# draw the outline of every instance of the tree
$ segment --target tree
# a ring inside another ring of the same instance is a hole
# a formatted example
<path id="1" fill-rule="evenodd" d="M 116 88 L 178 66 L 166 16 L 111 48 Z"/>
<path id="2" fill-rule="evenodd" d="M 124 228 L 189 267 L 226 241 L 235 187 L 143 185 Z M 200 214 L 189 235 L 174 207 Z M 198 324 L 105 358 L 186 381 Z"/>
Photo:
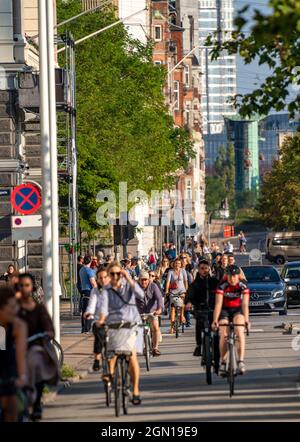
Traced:
<path id="1" fill-rule="evenodd" d="M 235 21 L 235 31 L 230 33 L 228 41 L 218 42 L 213 34 L 207 39 L 206 44 L 213 47 L 211 54 L 213 60 L 217 59 L 224 50 L 231 54 L 239 54 L 247 65 L 257 58 L 260 65 L 264 64 L 268 66 L 272 72 L 259 87 L 252 92 L 243 96 L 238 95 L 234 98 L 234 102 L 241 115 L 245 117 L 257 113 L 261 115 L 267 115 L 273 109 L 280 111 L 286 108 L 286 102 L 289 95 L 289 89 L 292 84 L 300 86 L 300 77 L 299 73 L 300 59 L 300 9 L 299 0 L 270 0 L 269 5 L 272 9 L 272 14 L 264 14 L 256 9 L 252 18 L 253 24 L 249 35 L 245 34 L 244 29 L 248 21 L 244 15 L 249 6 L 241 8 Z M 296 94 L 288 105 L 288 109 L 292 117 L 300 110 L 300 94 Z"/>
<path id="2" fill-rule="evenodd" d="M 265 224 L 276 229 L 300 229 L 300 132 L 293 137 L 287 137 L 280 151 L 280 159 L 275 162 L 272 170 L 265 178 L 261 190 L 258 209 Z"/>
<path id="3" fill-rule="evenodd" d="M 119 181 L 127 182 L 128 190 L 140 189 L 147 192 L 169 188 L 175 183 L 175 172 L 186 167 L 190 158 L 194 156 L 193 144 L 187 132 L 181 129 L 175 129 L 173 121 L 166 108 L 163 92 L 163 87 L 166 80 L 166 70 L 154 65 L 152 59 L 152 42 L 145 45 L 131 39 L 121 24 L 81 44 L 76 47 L 77 103 L 78 186 L 79 206 L 82 229 L 97 228 L 96 219 L 97 206 L 96 195 L 101 189 L 111 189 L 118 195 Z M 108 8 L 99 12 L 89 13 L 66 27 L 73 35 L 76 40 L 117 20 L 113 8 Z M 57 0 L 59 22 L 82 11 L 80 3 L 76 0 Z"/>
<path id="4" fill-rule="evenodd" d="M 226 197 L 226 191 L 220 178 L 216 176 L 206 176 L 206 194 L 205 192 L 206 200 L 205 199 L 206 208 L 207 212 L 212 212 L 218 210 L 220 206 L 221 201 Z"/>
<path id="5" fill-rule="evenodd" d="M 222 146 L 220 147 L 218 155 L 216 159 L 215 166 L 216 173 L 220 180 L 221 187 L 225 190 L 226 196 L 228 199 L 231 212 L 234 211 L 235 205 L 234 201 L 235 199 L 235 156 L 234 147 L 231 142 L 226 149 Z"/>

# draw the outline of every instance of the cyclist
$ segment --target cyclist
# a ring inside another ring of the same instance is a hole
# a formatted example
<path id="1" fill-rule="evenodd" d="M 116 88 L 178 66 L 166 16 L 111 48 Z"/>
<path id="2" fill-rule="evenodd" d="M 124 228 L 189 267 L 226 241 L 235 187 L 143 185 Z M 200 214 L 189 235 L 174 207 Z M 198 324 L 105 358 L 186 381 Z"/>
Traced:
<path id="1" fill-rule="evenodd" d="M 153 346 L 152 352 L 153 356 L 159 356 L 162 354 L 159 350 L 160 334 L 160 330 L 158 316 L 162 313 L 163 303 L 162 294 L 157 284 L 150 279 L 149 273 L 143 271 L 140 275 L 139 283 L 145 294 L 145 298 L 142 300 L 137 299 L 137 303 L 138 307 L 140 313 L 152 313 L 155 315 L 151 319 L 152 342 Z"/>
<path id="2" fill-rule="evenodd" d="M 27 352 L 27 359 L 29 380 L 29 386 L 36 391 L 36 395 L 31 416 L 33 420 L 40 420 L 42 417 L 42 411 L 41 400 L 44 388 L 47 382 L 55 383 L 52 379 L 58 378 L 58 367 L 55 361 L 51 360 L 44 346 L 44 343 L 42 339 L 31 342 Z M 19 288 L 21 296 L 19 301 L 20 305 L 19 316 L 27 325 L 28 331 L 28 338 L 39 333 L 47 333 L 50 339 L 54 337 L 54 329 L 52 321 L 44 305 L 39 303 L 32 297 L 35 290 L 34 283 L 34 277 L 28 273 L 24 273 L 19 276 Z"/>
<path id="3" fill-rule="evenodd" d="M 195 310 L 200 311 L 205 311 L 209 310 L 213 311 L 215 302 L 215 292 L 218 284 L 218 280 L 214 277 L 210 275 L 210 269 L 209 262 L 205 260 L 200 260 L 198 267 L 198 272 L 195 280 L 189 287 L 185 301 L 186 308 L 190 309 L 193 305 Z M 201 356 L 201 333 L 203 326 L 203 319 L 200 317 L 196 317 L 196 347 L 194 351 L 194 356 Z M 210 313 L 209 318 L 210 324 L 212 321 L 212 315 Z"/>
<path id="4" fill-rule="evenodd" d="M 233 253 L 227 253 L 228 259 L 228 264 L 229 266 L 234 265 L 236 265 L 236 262 L 235 257 Z M 246 281 L 246 277 L 242 269 L 241 268 L 242 267 L 239 267 L 240 269 L 240 279 Z"/>
<path id="5" fill-rule="evenodd" d="M 221 258 L 220 262 L 217 268 L 216 267 L 216 271 L 215 275 L 218 280 L 221 281 L 223 280 L 225 273 L 226 275 L 226 271 L 228 264 L 228 256 L 227 254 L 223 254 Z"/>
<path id="6" fill-rule="evenodd" d="M 228 279 L 220 284 L 216 292 L 216 297 L 212 328 L 215 330 L 219 328 L 219 325 L 228 325 L 229 321 L 233 321 L 234 324 L 243 325 L 250 327 L 249 316 L 249 298 L 250 292 L 246 284 L 240 280 L 240 268 L 234 265 L 228 267 L 226 274 Z M 238 339 L 237 343 L 238 357 L 238 366 L 240 374 L 244 374 L 246 370 L 244 362 L 245 350 L 245 340 L 244 327 L 239 326 L 234 328 Z M 226 370 L 226 351 L 227 353 L 226 339 L 228 335 L 228 328 L 223 326 L 220 329 L 220 347 L 221 361 L 220 374 L 225 376 Z"/>
<path id="7" fill-rule="evenodd" d="M 0 379 L 0 407 L 2 410 L 2 419 L 6 422 L 18 422 L 17 389 L 22 388 L 26 385 L 27 378 L 25 357 L 27 344 L 26 341 L 27 333 L 26 324 L 17 317 L 18 308 L 14 290 L 11 287 L 3 286 L 0 289 Z"/>
<path id="8" fill-rule="evenodd" d="M 191 259 L 187 253 L 182 253 L 179 258 L 180 258 L 181 262 L 182 268 L 186 272 L 188 281 L 188 287 L 192 284 L 194 280 L 192 272 L 193 270 L 191 263 Z M 186 310 L 185 313 L 186 326 L 187 328 L 191 327 L 191 314 L 189 310 Z"/>
<path id="9" fill-rule="evenodd" d="M 170 333 L 173 334 L 175 330 L 174 331 L 175 314 L 175 310 L 174 306 L 172 302 L 172 297 L 177 296 L 184 298 L 188 288 L 188 281 L 186 272 L 182 268 L 181 260 L 178 257 L 173 264 L 173 269 L 168 272 L 165 289 L 165 293 L 170 299 L 170 320 L 171 324 Z M 181 322 L 185 324 L 184 308 L 183 304 L 181 315 Z"/>
<path id="10" fill-rule="evenodd" d="M 144 292 L 141 288 L 138 283 L 133 280 L 126 271 L 119 263 L 112 263 L 108 268 L 108 272 L 111 281 L 109 286 L 104 289 L 102 293 L 98 325 L 109 324 L 117 324 L 122 322 L 131 323 L 141 323 L 140 315 L 136 303 L 136 299 L 143 300 L 145 296 Z M 140 369 L 137 356 L 137 352 L 142 353 L 143 331 L 141 327 L 137 330 L 140 330 L 139 337 L 135 328 L 132 329 L 130 338 L 131 346 L 131 354 L 129 363 L 133 387 L 133 396 L 132 401 L 133 405 L 141 405 L 141 400 L 139 390 Z M 111 382 L 114 373 L 117 356 L 113 355 L 109 361 L 110 376 L 103 376 L 103 382 Z M 113 330 L 121 334 L 123 329 Z"/>
<path id="11" fill-rule="evenodd" d="M 80 301 L 81 311 L 81 327 L 82 325 L 81 333 L 85 333 L 89 332 L 90 328 L 90 323 L 84 319 L 84 314 L 86 310 L 88 304 L 91 291 L 93 288 L 97 288 L 96 277 L 95 271 L 91 267 L 92 259 L 89 255 L 84 257 L 83 266 L 79 272 L 80 281 L 81 285 L 81 297 Z"/>
<path id="12" fill-rule="evenodd" d="M 89 301 L 84 317 L 86 320 L 90 320 L 94 318 L 97 321 L 99 318 L 99 314 L 101 302 L 101 298 L 102 292 L 105 287 L 109 285 L 110 279 L 106 268 L 102 267 L 97 272 L 97 283 L 98 287 L 92 289 Z M 103 328 L 97 327 L 96 321 L 93 325 L 92 329 L 94 336 L 94 356 L 93 371 L 100 371 L 100 362 L 103 343 Z"/>

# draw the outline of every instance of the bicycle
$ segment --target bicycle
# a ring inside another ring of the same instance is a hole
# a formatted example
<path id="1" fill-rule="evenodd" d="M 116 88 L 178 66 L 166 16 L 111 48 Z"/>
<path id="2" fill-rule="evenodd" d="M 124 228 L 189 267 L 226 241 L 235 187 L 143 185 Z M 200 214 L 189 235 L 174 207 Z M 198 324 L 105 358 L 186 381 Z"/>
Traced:
<path id="1" fill-rule="evenodd" d="M 49 335 L 47 333 L 43 332 L 42 333 L 38 333 L 31 336 L 27 339 L 27 342 L 30 343 L 40 339 L 49 339 L 49 340 L 51 344 L 54 348 L 57 356 L 59 368 L 61 369 L 63 365 L 64 361 L 64 354 L 63 349 L 59 342 L 54 339 L 50 339 Z"/>
<path id="2" fill-rule="evenodd" d="M 131 379 L 129 371 L 129 359 L 132 354 L 132 351 L 120 350 L 115 350 L 114 353 L 117 358 L 114 373 L 112 379 L 112 389 L 114 393 L 114 397 L 115 413 L 116 417 L 120 417 L 121 404 L 122 402 L 122 406 L 124 415 L 128 415 L 128 409 L 129 401 L 131 398 L 131 394 L 130 390 L 131 386 Z M 137 323 L 120 322 L 120 323 L 107 325 L 106 328 L 107 330 L 112 329 L 117 330 L 122 328 L 131 329 L 137 326 L 141 325 Z M 107 338 L 107 342 L 109 342 L 109 335 Z"/>
<path id="3" fill-rule="evenodd" d="M 237 352 L 235 343 L 236 341 L 235 327 L 245 327 L 246 329 L 247 336 L 249 336 L 249 330 L 247 326 L 243 324 L 234 324 L 231 320 L 229 324 L 219 324 L 219 326 L 224 326 L 229 327 L 229 331 L 230 331 L 229 335 L 227 339 L 227 347 L 228 347 L 226 363 L 226 376 L 228 380 L 229 388 L 229 396 L 232 397 L 235 391 L 234 386 L 235 382 L 235 378 L 238 374 Z"/>
<path id="4" fill-rule="evenodd" d="M 148 314 L 142 314 L 140 315 L 143 323 L 144 345 L 144 352 L 146 363 L 146 368 L 148 372 L 150 371 L 150 367 L 151 363 L 150 364 L 150 359 L 152 352 L 152 342 L 151 323 L 150 318 L 154 318 L 154 314 L 150 313 Z"/>
<path id="5" fill-rule="evenodd" d="M 212 385 L 212 368 L 214 368 L 215 373 L 218 374 L 219 370 L 219 344 L 218 342 L 219 338 L 217 333 L 212 331 L 211 326 L 211 322 L 209 319 L 211 312 L 208 310 L 197 310 L 193 312 L 195 317 L 202 322 L 201 333 L 201 339 L 202 347 L 201 352 L 202 356 L 201 361 L 201 366 L 204 366 L 206 371 L 206 381 L 208 385 Z"/>
<path id="6" fill-rule="evenodd" d="M 183 334 L 184 332 L 184 322 L 182 322 L 182 308 L 184 304 L 184 301 L 182 295 L 169 295 L 171 296 L 170 303 L 171 308 L 173 307 L 175 310 L 175 318 L 174 322 L 175 336 L 177 338 L 179 337 L 179 333 L 180 327 Z"/>

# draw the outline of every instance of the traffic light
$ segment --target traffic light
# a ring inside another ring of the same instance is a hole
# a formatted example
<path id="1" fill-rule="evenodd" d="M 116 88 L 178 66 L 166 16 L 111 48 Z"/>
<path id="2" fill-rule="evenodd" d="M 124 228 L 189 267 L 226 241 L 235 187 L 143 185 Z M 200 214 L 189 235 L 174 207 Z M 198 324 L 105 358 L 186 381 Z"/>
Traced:
<path id="1" fill-rule="evenodd" d="M 135 237 L 136 227 L 138 223 L 137 222 L 133 222 L 129 223 L 129 221 L 127 225 L 119 225 L 119 219 L 117 219 L 115 225 L 113 226 L 114 230 L 114 244 L 117 245 L 123 245 Z"/>
<path id="2" fill-rule="evenodd" d="M 117 220 L 117 225 L 116 223 L 113 227 L 114 235 L 114 244 L 117 245 L 121 245 L 122 243 L 122 228 L 125 226 L 120 226 L 119 224 L 119 220 Z"/>

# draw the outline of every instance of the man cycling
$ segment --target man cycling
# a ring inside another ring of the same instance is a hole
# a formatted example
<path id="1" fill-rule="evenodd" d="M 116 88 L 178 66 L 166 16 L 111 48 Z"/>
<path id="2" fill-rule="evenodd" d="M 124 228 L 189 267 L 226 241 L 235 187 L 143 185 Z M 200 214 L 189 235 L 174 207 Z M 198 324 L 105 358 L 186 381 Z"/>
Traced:
<path id="1" fill-rule="evenodd" d="M 250 292 L 245 282 L 240 281 L 240 268 L 234 265 L 228 267 L 226 271 L 227 279 L 221 283 L 216 292 L 216 297 L 212 328 L 215 330 L 219 328 L 219 325 L 228 325 L 230 320 L 235 324 L 244 325 L 250 328 L 249 315 L 249 302 Z M 245 340 L 244 327 L 238 326 L 234 328 L 237 336 L 238 366 L 240 374 L 244 374 L 246 370 L 244 362 L 245 350 Z M 228 334 L 228 327 L 224 326 L 220 326 L 220 346 L 221 362 L 220 375 L 226 375 L 226 358 L 227 348 L 226 341 Z"/>
<path id="2" fill-rule="evenodd" d="M 124 323 L 133 324 L 141 323 L 141 320 L 136 303 L 136 299 L 143 300 L 145 296 L 144 292 L 141 288 L 138 283 L 131 278 L 126 270 L 122 268 L 120 264 L 116 263 L 112 263 L 107 269 L 110 277 L 110 285 L 106 286 L 102 293 L 101 300 L 101 304 L 99 310 L 99 318 L 98 325 L 103 325 L 104 323 L 108 325 Z M 139 388 L 140 370 L 137 356 L 137 352 L 142 353 L 142 345 L 140 349 L 138 344 L 143 342 L 142 337 L 142 329 L 142 327 L 129 329 L 130 334 L 131 354 L 129 360 L 129 364 L 133 387 L 133 396 L 132 401 L 133 405 L 140 405 L 141 403 Z M 113 377 L 117 357 L 113 354 L 109 361 L 109 365 L 110 375 L 103 378 L 104 382 L 111 382 Z M 119 333 L 121 338 L 125 329 L 120 328 L 116 330 L 110 330 L 113 332 Z M 141 335 L 138 337 L 138 331 L 140 331 Z"/>
<path id="3" fill-rule="evenodd" d="M 185 302 L 187 309 L 190 309 L 193 304 L 195 311 L 205 311 L 209 310 L 213 311 L 215 302 L 215 292 L 219 281 L 214 277 L 210 276 L 210 267 L 208 261 L 204 260 L 200 260 L 198 268 L 198 272 L 195 281 L 190 285 Z M 204 316 L 196 316 L 196 347 L 194 351 L 194 356 L 201 356 L 201 333 L 203 325 Z M 209 321 L 212 322 L 212 312 L 209 316 Z"/>
<path id="4" fill-rule="evenodd" d="M 153 356 L 160 356 L 161 354 L 159 350 L 160 332 L 158 317 L 161 314 L 163 306 L 163 300 L 161 291 L 156 283 L 151 281 L 148 273 L 143 271 L 142 270 L 139 280 L 139 284 L 144 291 L 145 295 L 144 301 L 137 299 L 137 303 L 138 307 L 140 313 L 153 313 L 154 317 L 151 319 L 151 323 L 152 339 L 153 348 L 152 352 Z"/>
<path id="5" fill-rule="evenodd" d="M 98 270 L 97 275 L 97 282 L 98 288 L 93 288 L 89 299 L 89 303 L 85 313 L 83 317 L 87 320 L 93 319 L 98 320 L 101 303 L 101 299 L 102 293 L 105 287 L 110 284 L 110 279 L 106 268 L 103 267 Z M 93 371 L 100 371 L 100 362 L 103 343 L 103 329 L 99 327 L 94 322 L 92 330 L 94 335 L 94 356 Z"/>

